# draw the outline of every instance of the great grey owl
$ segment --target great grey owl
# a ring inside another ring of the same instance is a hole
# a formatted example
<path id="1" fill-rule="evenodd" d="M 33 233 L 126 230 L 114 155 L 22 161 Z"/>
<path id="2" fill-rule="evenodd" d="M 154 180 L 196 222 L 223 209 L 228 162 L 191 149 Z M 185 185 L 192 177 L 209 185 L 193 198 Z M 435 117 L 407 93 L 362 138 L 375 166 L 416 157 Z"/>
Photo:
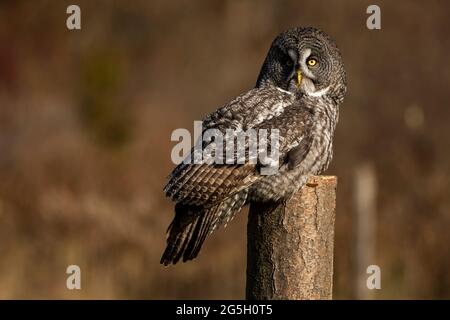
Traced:
<path id="1" fill-rule="evenodd" d="M 346 75 L 340 52 L 328 35 L 314 27 L 290 29 L 277 36 L 271 46 L 262 67 L 255 87 L 208 115 L 203 121 L 203 130 L 214 128 L 219 130 L 225 134 L 227 129 L 279 129 L 279 158 L 278 173 L 270 175 L 261 174 L 261 164 L 248 162 L 241 164 L 181 163 L 174 169 L 164 190 L 167 196 L 175 202 L 175 216 L 168 230 L 167 246 L 160 262 L 165 265 L 193 259 L 197 256 L 206 236 L 220 226 L 225 225 L 243 206 L 252 202 L 273 202 L 285 200 L 307 182 L 308 176 L 319 174 L 327 168 L 332 158 L 332 146 L 335 127 L 338 120 L 339 106 L 343 101 L 346 90 Z"/>

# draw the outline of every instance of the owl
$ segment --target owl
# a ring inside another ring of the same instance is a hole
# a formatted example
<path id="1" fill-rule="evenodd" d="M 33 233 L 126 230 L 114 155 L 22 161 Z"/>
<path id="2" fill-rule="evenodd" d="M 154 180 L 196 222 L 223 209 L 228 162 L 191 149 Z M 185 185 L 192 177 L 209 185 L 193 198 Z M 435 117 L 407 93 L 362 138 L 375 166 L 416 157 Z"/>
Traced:
<path id="1" fill-rule="evenodd" d="M 174 169 L 164 190 L 166 196 L 175 202 L 175 216 L 168 229 L 167 245 L 160 262 L 165 265 L 177 263 L 181 258 L 183 262 L 196 258 L 206 237 L 220 226 L 225 226 L 242 207 L 253 202 L 272 202 L 285 201 L 296 191 L 305 184 L 309 176 L 319 174 L 326 170 L 332 158 L 333 136 L 338 119 L 339 107 L 343 101 L 346 90 L 346 75 L 341 55 L 336 45 L 328 35 L 313 27 L 296 27 L 279 34 L 272 43 L 261 69 L 254 88 L 242 94 L 210 114 L 203 119 L 203 130 L 214 129 L 224 133 L 229 129 L 254 130 L 266 129 L 269 133 L 276 129 L 278 134 L 277 146 L 279 157 L 275 174 L 263 174 L 264 164 L 252 161 L 220 164 L 205 161 L 198 163 L 181 163 Z M 201 148 L 207 148 L 209 143 L 203 143 Z M 247 151 L 251 147 L 249 143 L 244 146 Z"/>

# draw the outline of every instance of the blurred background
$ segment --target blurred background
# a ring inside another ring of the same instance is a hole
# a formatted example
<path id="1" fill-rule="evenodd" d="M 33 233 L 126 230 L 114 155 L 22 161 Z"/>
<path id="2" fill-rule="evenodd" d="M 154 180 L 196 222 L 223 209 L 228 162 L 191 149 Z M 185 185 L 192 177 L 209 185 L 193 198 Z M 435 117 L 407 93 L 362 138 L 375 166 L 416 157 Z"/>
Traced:
<path id="1" fill-rule="evenodd" d="M 382 29 L 373 31 L 366 29 L 366 9 L 372 1 L 351 1 L 166 1 L 2 1 L 0 8 L 0 298 L 48 298 L 229 299 L 245 297 L 246 239 L 246 210 L 225 228 L 208 238 L 198 260 L 166 268 L 158 263 L 165 244 L 165 231 L 173 216 L 173 206 L 163 195 L 162 188 L 172 168 L 170 133 L 177 128 L 193 129 L 193 122 L 253 86 L 272 39 L 288 27 L 311 25 L 323 29 L 335 39 L 342 52 L 348 74 L 348 94 L 342 107 L 335 142 L 335 158 L 327 173 L 339 176 L 335 241 L 334 298 L 386 298 L 450 298 L 450 200 L 449 97 L 450 71 L 448 65 L 450 46 L 448 14 L 450 3 L 443 1 L 376 1 L 381 8 Z M 370 293 L 365 287 L 365 269 L 370 263 L 381 267 L 381 289 Z M 81 7 L 81 31 L 69 31 L 66 27 L 66 7 L 75 2 Z M 65 270 L 70 263 L 81 266 L 81 290 L 67 290 Z"/>

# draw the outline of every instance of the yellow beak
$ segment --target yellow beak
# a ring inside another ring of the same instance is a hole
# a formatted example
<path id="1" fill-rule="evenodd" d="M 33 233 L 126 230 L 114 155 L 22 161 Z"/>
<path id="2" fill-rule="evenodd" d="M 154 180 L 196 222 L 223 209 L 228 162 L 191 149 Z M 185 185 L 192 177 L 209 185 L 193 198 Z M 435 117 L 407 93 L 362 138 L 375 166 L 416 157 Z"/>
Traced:
<path id="1" fill-rule="evenodd" d="M 300 86 L 301 85 L 302 75 L 301 71 L 299 69 L 297 72 L 297 86 Z"/>

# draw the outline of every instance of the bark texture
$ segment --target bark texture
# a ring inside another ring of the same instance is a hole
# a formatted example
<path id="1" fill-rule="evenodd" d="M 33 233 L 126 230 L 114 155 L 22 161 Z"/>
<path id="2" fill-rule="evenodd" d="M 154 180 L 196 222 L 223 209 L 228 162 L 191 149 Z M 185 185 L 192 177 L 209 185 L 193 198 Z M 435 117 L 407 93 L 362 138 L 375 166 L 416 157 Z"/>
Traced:
<path id="1" fill-rule="evenodd" d="M 286 202 L 275 204 L 252 204 L 250 208 L 248 226 L 246 298 L 263 300 L 270 299 L 332 299 L 334 230 L 337 178 L 333 176 L 314 176 L 309 179 L 307 184 L 295 194 Z"/>

